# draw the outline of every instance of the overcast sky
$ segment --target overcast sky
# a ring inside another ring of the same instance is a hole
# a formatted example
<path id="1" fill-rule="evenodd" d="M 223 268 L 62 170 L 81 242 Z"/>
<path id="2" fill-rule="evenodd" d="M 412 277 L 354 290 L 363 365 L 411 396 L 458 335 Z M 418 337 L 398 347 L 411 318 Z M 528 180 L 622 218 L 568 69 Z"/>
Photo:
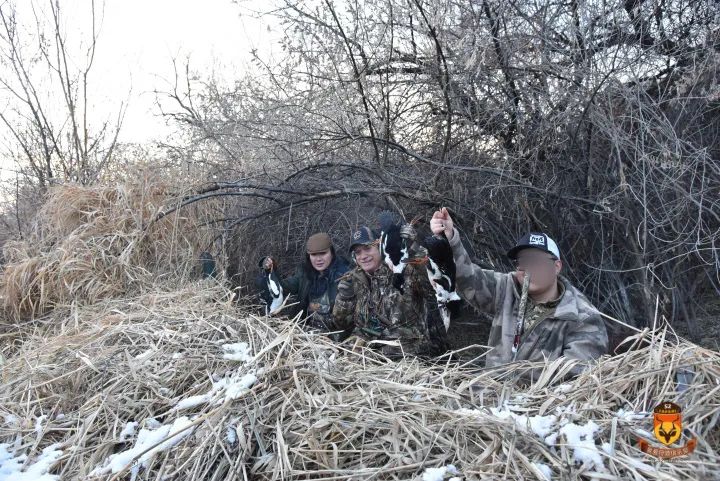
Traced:
<path id="1" fill-rule="evenodd" d="M 256 48 L 265 59 L 278 53 L 277 41 L 282 34 L 270 18 L 260 18 L 252 13 L 267 10 L 273 3 L 269 0 L 142 0 L 96 0 L 99 34 L 95 60 L 89 81 L 92 120 L 112 118 L 116 114 L 121 103 L 126 102 L 128 107 L 119 141 L 124 142 L 145 142 L 164 137 L 169 131 L 156 109 L 154 90 L 166 90 L 174 79 L 172 59 L 177 58 L 182 64 L 189 56 L 191 68 L 205 76 L 213 73 L 229 82 L 250 70 L 250 51 Z M 81 38 L 88 39 L 91 26 L 90 15 L 91 0 L 59 0 L 67 34 L 70 53 L 80 61 L 84 58 L 76 47 Z M 38 12 L 45 11 L 49 19 L 48 0 L 16 0 L 19 21 L 26 23 L 22 32 L 26 41 L 34 42 L 33 4 Z M 10 104 L 3 102 L 6 109 Z"/>
<path id="2" fill-rule="evenodd" d="M 242 2 L 240 6 L 230 0 L 106 0 L 103 24 L 98 47 L 97 82 L 98 95 L 119 101 L 126 97 L 131 89 L 129 108 L 125 120 L 121 140 L 139 142 L 152 139 L 164 133 L 163 120 L 156 117 L 153 90 L 166 88 L 173 77 L 172 57 L 183 59 L 190 55 L 191 66 L 201 72 L 210 72 L 212 68 L 222 77 L 230 81 L 249 68 L 250 51 L 257 48 L 265 55 L 273 55 L 273 38 L 277 38 L 277 30 L 268 32 L 267 19 L 257 19 L 248 13 L 268 7 L 269 1 L 255 0 Z M 87 0 L 60 0 L 64 2 L 87 3 Z"/>

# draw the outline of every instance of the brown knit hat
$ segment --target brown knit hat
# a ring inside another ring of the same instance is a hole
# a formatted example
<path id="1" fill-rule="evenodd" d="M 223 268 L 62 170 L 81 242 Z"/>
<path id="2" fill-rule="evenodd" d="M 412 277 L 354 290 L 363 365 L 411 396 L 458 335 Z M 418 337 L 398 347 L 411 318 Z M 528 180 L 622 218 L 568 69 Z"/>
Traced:
<path id="1" fill-rule="evenodd" d="M 306 253 L 311 254 L 322 252 L 328 250 L 332 247 L 332 241 L 330 237 L 327 233 L 316 233 L 309 237 L 307 241 L 306 248 Z"/>

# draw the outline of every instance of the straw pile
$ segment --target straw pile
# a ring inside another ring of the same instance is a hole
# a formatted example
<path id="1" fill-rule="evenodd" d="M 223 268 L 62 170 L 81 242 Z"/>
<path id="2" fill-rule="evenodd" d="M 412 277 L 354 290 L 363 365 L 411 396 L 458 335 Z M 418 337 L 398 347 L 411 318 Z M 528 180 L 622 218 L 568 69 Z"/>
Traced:
<path id="1" fill-rule="evenodd" d="M 37 215 L 33 231 L 25 241 L 7 243 L 4 249 L 5 264 L 0 280 L 0 299 L 7 319 L 31 319 L 59 307 L 79 302 L 88 303 L 148 288 L 159 278 L 181 279 L 187 276 L 200 250 L 206 249 L 212 237 L 208 229 L 199 227 L 205 212 L 195 207 L 176 212 L 157 222 L 151 222 L 164 206 L 172 203 L 173 196 L 167 193 L 169 187 L 164 183 L 141 176 L 137 180 L 112 187 L 65 185 L 53 187 Z M 202 208 L 206 210 L 213 206 L 207 203 Z"/>
<path id="2" fill-rule="evenodd" d="M 197 283 L 174 289 L 157 288 L 130 298 L 74 307 L 64 316 L 20 324 L 4 335 L 0 420 L 0 442 L 25 470 L 50 468 L 44 479 L 262 480 L 317 479 L 543 479 L 547 473 L 554 479 L 719 479 L 720 354 L 683 341 L 675 342 L 666 329 L 637 335 L 650 345 L 606 360 L 573 381 L 562 381 L 569 363 L 484 370 L 450 362 L 430 364 L 412 358 L 392 363 L 366 347 L 349 344 L 336 345 L 322 337 L 304 333 L 295 320 L 262 318 L 228 303 L 229 292 L 217 284 Z M 666 399 L 683 405 L 685 436 L 698 438 L 698 446 L 691 456 L 662 461 L 642 453 L 636 445 L 638 436 L 652 441 L 652 407 Z M 540 383 L 521 388 L 512 381 L 523 369 L 543 367 Z M 692 373 L 692 383 L 680 394 L 675 375 Z"/>

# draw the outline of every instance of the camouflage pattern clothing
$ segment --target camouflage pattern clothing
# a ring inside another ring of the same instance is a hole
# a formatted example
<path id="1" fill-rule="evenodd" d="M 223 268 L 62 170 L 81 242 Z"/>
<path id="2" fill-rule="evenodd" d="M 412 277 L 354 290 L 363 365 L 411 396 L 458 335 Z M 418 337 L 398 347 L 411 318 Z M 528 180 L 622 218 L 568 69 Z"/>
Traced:
<path id="1" fill-rule="evenodd" d="M 580 291 L 575 288 L 566 278 L 558 276 L 560 296 L 552 302 L 534 303 L 529 297 L 526 308 L 524 331 L 516 354 L 512 353 L 521 294 L 521 288 L 515 280 L 513 273 L 503 273 L 484 269 L 472 263 L 468 254 L 461 242 L 459 233 L 456 228 L 450 241 L 456 266 L 456 284 L 459 295 L 477 309 L 493 317 L 488 343 L 491 349 L 486 358 L 486 367 L 492 367 L 520 360 L 534 361 L 553 360 L 562 357 L 584 361 L 573 369 L 572 374 L 579 374 L 590 362 L 609 352 L 607 331 L 599 312 Z"/>
<path id="2" fill-rule="evenodd" d="M 349 272 L 339 282 L 333 313 L 333 318 L 336 329 L 344 329 L 353 328 L 353 334 L 366 340 L 400 341 L 401 348 L 383 345 L 381 349 L 384 354 L 390 357 L 400 357 L 404 354 L 429 354 L 430 348 L 427 320 L 428 313 L 427 302 L 435 299 L 424 266 L 407 265 L 404 271 L 402 284 L 400 290 L 392 285 L 393 273 L 384 262 L 374 274 L 366 274 L 359 266 Z"/>

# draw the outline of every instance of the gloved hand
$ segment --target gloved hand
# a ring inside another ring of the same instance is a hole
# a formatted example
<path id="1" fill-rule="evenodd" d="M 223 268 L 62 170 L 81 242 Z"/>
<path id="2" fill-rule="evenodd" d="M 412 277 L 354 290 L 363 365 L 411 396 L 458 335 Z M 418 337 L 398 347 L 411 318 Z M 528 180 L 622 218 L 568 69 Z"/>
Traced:
<path id="1" fill-rule="evenodd" d="M 339 280 L 337 291 L 337 297 L 342 300 L 347 301 L 351 300 L 355 298 L 355 294 L 352 283 L 351 279 L 348 277 L 344 277 Z"/>

